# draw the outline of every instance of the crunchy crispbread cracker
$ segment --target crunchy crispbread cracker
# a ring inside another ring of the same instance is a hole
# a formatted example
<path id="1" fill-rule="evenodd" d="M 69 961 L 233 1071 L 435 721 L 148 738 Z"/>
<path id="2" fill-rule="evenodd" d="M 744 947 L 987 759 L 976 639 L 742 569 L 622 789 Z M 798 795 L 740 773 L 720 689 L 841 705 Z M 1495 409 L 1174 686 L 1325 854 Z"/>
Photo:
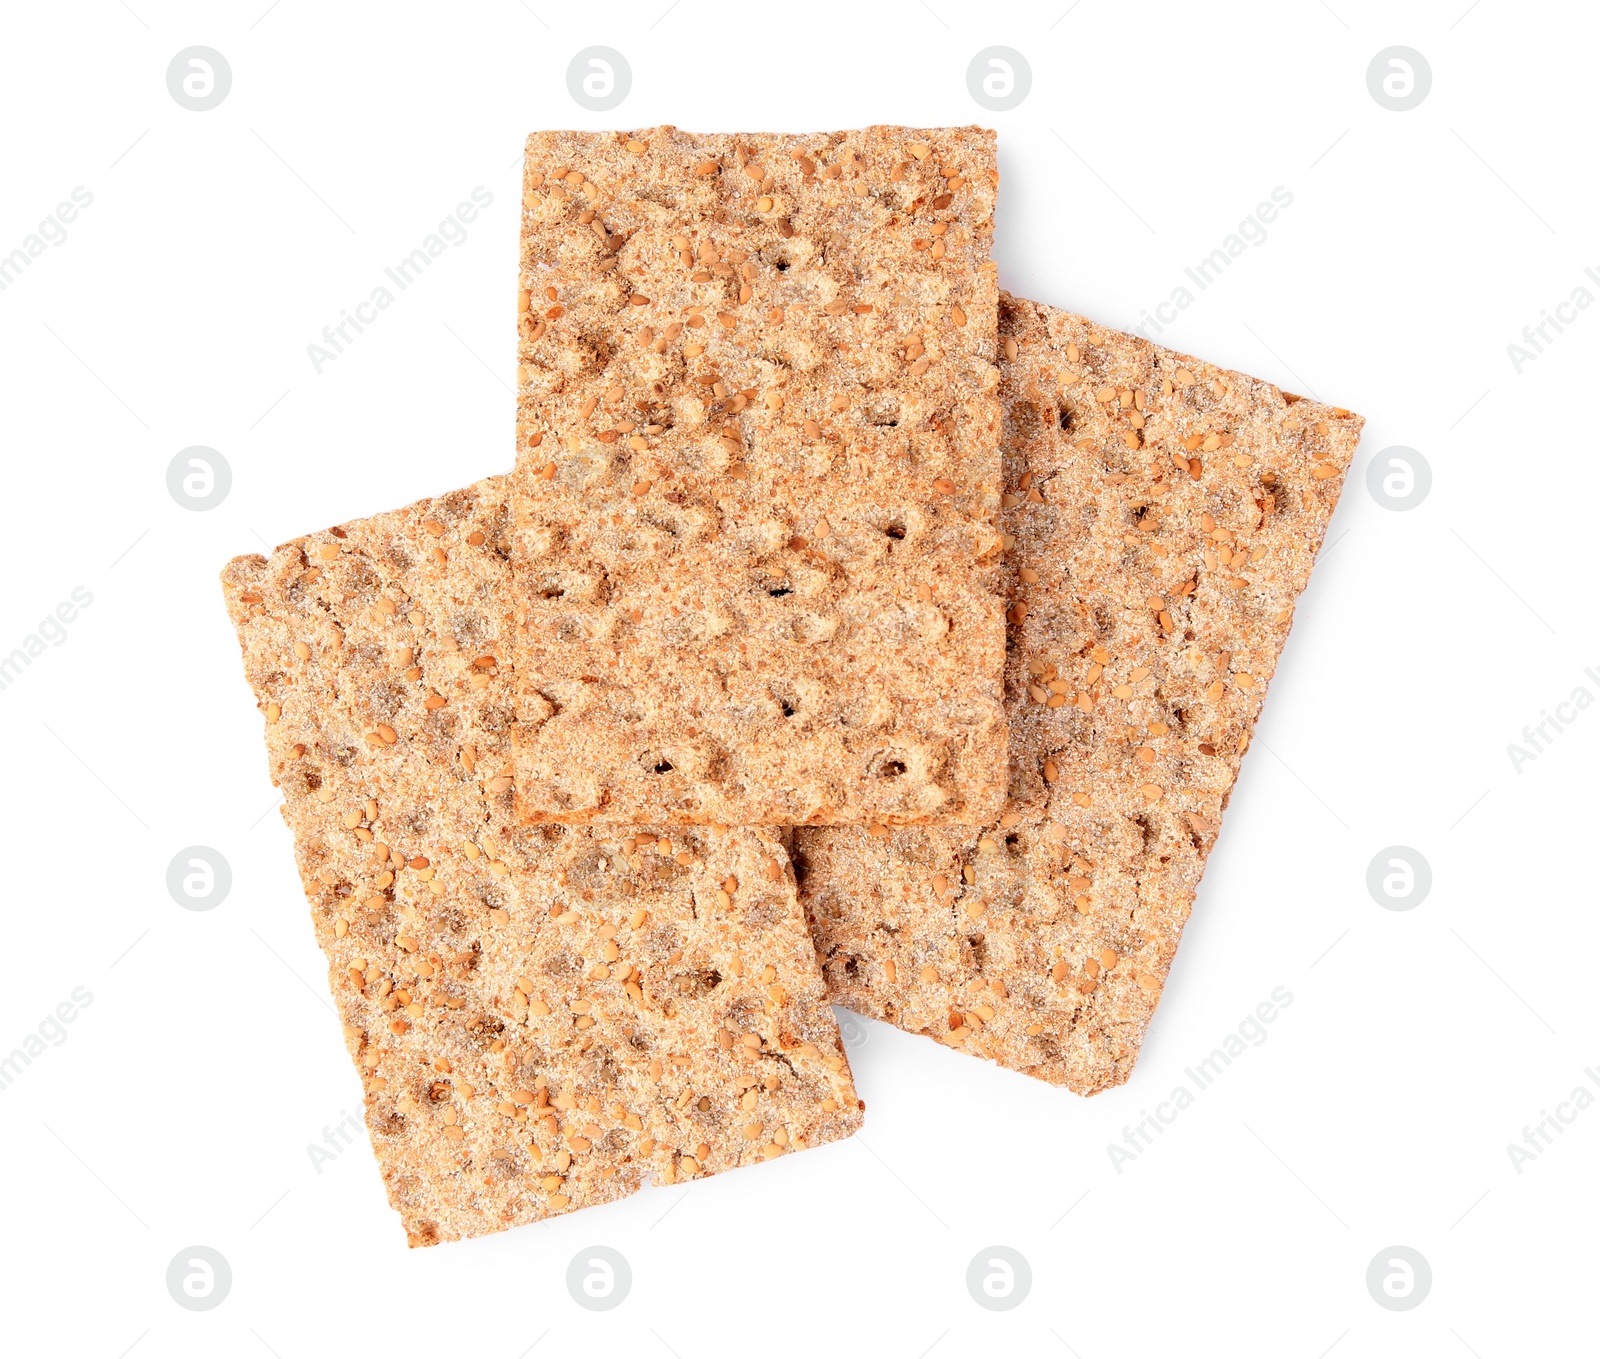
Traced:
<path id="1" fill-rule="evenodd" d="M 849 1135 L 860 1124 L 859 1108 L 781 842 L 776 831 L 594 829 L 513 824 L 506 479 L 498 479 L 330 530 L 228 564 L 222 580 L 251 686 L 265 715 L 268 752 L 350 1049 L 366 1086 L 366 1121 L 389 1195 L 413 1246 L 472 1236 L 627 1195 L 647 1184 L 701 1176 Z"/>
<path id="2" fill-rule="evenodd" d="M 794 849 L 802 894 L 836 1002 L 1085 1095 L 1127 1080 L 1162 987 L 1261 704 L 1359 438 L 1362 419 L 1036 303 L 1001 295 L 1006 457 L 1010 645 L 1006 686 L 1011 735 L 1010 804 L 988 829 L 797 830 Z"/>
<path id="3" fill-rule="evenodd" d="M 995 358 L 996 277 L 990 254 L 997 175 L 993 132 L 975 128 L 888 128 L 807 135 L 694 135 L 666 127 L 631 133 L 546 132 L 528 138 L 524 184 L 514 556 L 521 599 L 518 811 L 526 821 L 768 824 L 985 823 L 1004 800 L 1003 607 L 998 578 L 999 420 Z"/>

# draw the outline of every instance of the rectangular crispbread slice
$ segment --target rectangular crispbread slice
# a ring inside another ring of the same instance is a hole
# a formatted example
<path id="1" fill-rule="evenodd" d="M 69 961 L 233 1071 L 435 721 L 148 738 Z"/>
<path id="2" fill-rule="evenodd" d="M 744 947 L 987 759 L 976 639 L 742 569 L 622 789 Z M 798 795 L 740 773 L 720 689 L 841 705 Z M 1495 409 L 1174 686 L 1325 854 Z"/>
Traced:
<path id="1" fill-rule="evenodd" d="M 497 479 L 287 543 L 270 557 L 238 557 L 223 572 L 224 592 L 265 726 L 268 752 L 346 1037 L 366 1089 L 366 1121 L 390 1199 L 413 1247 L 477 1235 L 631 1194 L 649 1182 L 679 1182 L 850 1135 L 861 1113 L 778 832 L 517 826 L 512 815 L 511 602 L 505 478 Z"/>
<path id="2" fill-rule="evenodd" d="M 1127 1080 L 1162 988 L 1262 702 L 1359 438 L 1362 419 L 1042 305 L 1002 295 L 1000 317 L 1006 462 L 1006 565 L 1011 598 L 1007 693 L 1011 738 L 1010 798 L 1004 814 L 986 828 L 802 829 L 792 847 L 813 932 L 835 1002 L 1085 1095 Z"/>
<path id="3" fill-rule="evenodd" d="M 528 138 L 523 203 L 517 464 L 512 495 L 519 602 L 519 813 L 525 821 L 765 824 L 985 823 L 1004 799 L 1003 610 L 998 571 L 999 435 L 995 269 L 989 257 L 997 176 L 993 133 L 979 128 L 880 128 L 808 135 L 695 135 L 664 127 L 634 133 L 543 132 Z"/>

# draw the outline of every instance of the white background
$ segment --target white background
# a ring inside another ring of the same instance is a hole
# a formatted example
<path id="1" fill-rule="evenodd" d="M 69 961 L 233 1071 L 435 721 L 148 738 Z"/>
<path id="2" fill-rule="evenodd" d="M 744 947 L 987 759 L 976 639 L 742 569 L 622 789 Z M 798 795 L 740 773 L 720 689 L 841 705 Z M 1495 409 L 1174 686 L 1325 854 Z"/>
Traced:
<path id="1" fill-rule="evenodd" d="M 81 585 L 94 602 L 0 697 L 7 972 L 0 1001 L 0 1055 L 81 985 L 94 1000 L 0 1097 L 6 1190 L 0 1290 L 7 1353 L 87 1356 L 412 1354 L 921 1355 L 1523 1355 L 1591 1346 L 1599 1110 L 1587 1110 L 1519 1174 L 1506 1150 L 1598 1064 L 1593 767 L 1600 712 L 1592 708 L 1518 774 L 1505 747 L 1600 665 L 1594 609 L 1595 382 L 1600 310 L 1586 312 L 1518 375 L 1505 348 L 1600 265 L 1593 159 L 1595 15 L 1586 7 L 1461 0 L 1174 4 L 740 3 L 348 5 L 89 0 L 6 7 L 0 54 L 0 253 L 16 247 L 80 184 L 94 203 L 0 295 L 0 429 L 5 465 L 0 655 Z M 215 575 L 228 557 L 509 467 L 519 155 L 530 128 L 662 123 L 719 131 L 988 122 L 1002 139 L 997 253 L 1004 287 L 1130 327 L 1280 184 L 1294 203 L 1161 339 L 1367 415 L 1367 432 L 1135 1077 L 1090 1102 L 873 1024 L 851 1054 L 868 1121 L 855 1141 L 470 1243 L 408 1253 L 364 1141 L 315 1173 L 305 1148 L 358 1102 Z M 480 184 L 494 201 L 448 254 L 319 376 L 305 349 Z M 1294 1000 L 1252 1048 L 1119 1174 L 1105 1150 L 1277 986 Z M 567 95 L 566 63 L 589 44 L 614 46 L 632 63 L 633 93 L 613 114 L 588 114 Z M 188 844 L 215 846 L 233 866 L 232 894 L 212 912 L 180 911 L 164 888 L 168 860 Z M 233 1267 L 232 1294 L 205 1314 L 178 1308 L 163 1282 L 169 1259 L 194 1243 L 218 1249 Z M 604 1315 L 580 1310 L 563 1283 L 569 1259 L 600 1242 L 632 1262 L 633 1294 Z M 967 62 L 993 43 L 1024 53 L 1035 84 L 1020 108 L 991 115 L 967 94 Z M 980 1310 L 963 1283 L 970 1258 L 997 1243 L 1027 1256 L 1033 1293 L 1010 1313 Z M 1382 911 L 1364 887 L 1371 857 L 1396 843 L 1427 856 L 1435 884 L 1416 910 Z M 1420 508 L 1388 512 L 1365 489 L 1365 463 L 1392 444 L 1421 450 L 1435 478 Z M 222 451 L 235 480 L 218 509 L 187 512 L 166 491 L 168 461 L 193 443 Z M 1398 1243 L 1428 1258 L 1433 1292 L 1412 1312 L 1380 1309 L 1364 1284 L 1369 1260 Z M 179 108 L 164 81 L 173 54 L 201 43 L 227 56 L 233 90 L 209 113 Z M 1370 58 L 1397 43 L 1426 55 L 1434 86 L 1414 111 L 1388 112 L 1366 90 Z"/>

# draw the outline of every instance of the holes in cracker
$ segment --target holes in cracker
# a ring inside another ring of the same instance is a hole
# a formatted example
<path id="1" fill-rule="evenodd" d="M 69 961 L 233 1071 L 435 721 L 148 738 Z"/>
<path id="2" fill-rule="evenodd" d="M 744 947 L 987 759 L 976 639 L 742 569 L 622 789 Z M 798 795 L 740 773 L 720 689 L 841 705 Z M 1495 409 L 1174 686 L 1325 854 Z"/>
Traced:
<path id="1" fill-rule="evenodd" d="M 697 998 L 710 994 L 720 985 L 723 979 L 721 974 L 713 967 L 678 974 L 674 979 L 674 986 L 680 995 L 690 998 Z"/>
<path id="2" fill-rule="evenodd" d="M 899 398 L 890 393 L 877 393 L 868 397 L 863 403 L 863 418 L 867 424 L 876 427 L 890 428 L 897 427 L 901 411 Z"/>
<path id="3" fill-rule="evenodd" d="M 771 265 L 779 273 L 787 273 L 795 261 L 795 248 L 787 239 L 768 247 L 761 252 L 760 258 Z"/>

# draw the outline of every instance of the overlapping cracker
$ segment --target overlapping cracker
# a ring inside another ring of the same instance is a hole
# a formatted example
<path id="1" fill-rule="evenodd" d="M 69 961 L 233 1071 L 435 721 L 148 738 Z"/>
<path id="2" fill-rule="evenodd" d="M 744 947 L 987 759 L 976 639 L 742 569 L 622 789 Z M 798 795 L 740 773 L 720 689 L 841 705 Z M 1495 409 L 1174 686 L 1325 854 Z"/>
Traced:
<path id="1" fill-rule="evenodd" d="M 989 256 L 997 175 L 993 132 L 974 128 L 891 128 L 807 135 L 695 135 L 665 127 L 632 133 L 548 132 L 529 137 L 524 178 L 517 469 L 513 482 L 513 552 L 521 595 L 518 811 L 526 821 L 769 824 L 986 823 L 1004 798 L 1003 601 L 999 593 L 999 475 L 995 271 Z"/>
<path id="2" fill-rule="evenodd" d="M 413 1247 L 475 1235 L 629 1195 L 651 1181 L 675 1183 L 850 1135 L 861 1115 L 780 838 L 772 831 L 598 829 L 514 824 L 506 480 L 498 479 L 337 528 L 228 564 L 222 582 L 252 688 L 265 715 L 268 753 L 350 1049 L 366 1088 L 366 1121 L 389 1195 Z"/>
<path id="3" fill-rule="evenodd" d="M 798 830 L 794 847 L 801 891 L 836 1002 L 1085 1095 L 1127 1080 L 1158 999 L 1265 693 L 1358 442 L 1362 419 L 1045 306 L 1002 295 L 1000 312 L 1006 461 L 1006 559 L 1011 597 L 1007 698 L 1011 735 L 1010 798 L 1004 815 L 987 828 Z"/>

